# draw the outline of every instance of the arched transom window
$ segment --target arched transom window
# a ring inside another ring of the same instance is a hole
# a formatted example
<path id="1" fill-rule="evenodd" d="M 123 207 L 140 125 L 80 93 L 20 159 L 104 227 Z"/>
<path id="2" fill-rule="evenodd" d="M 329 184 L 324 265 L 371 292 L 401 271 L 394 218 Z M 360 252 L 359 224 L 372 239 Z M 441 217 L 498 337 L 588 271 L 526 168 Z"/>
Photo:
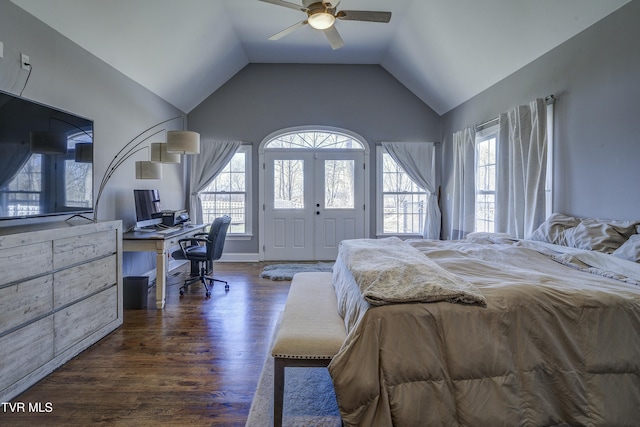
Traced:
<path id="1" fill-rule="evenodd" d="M 365 148 L 361 142 L 353 137 L 343 133 L 332 131 L 317 131 L 312 130 L 308 131 L 299 131 L 281 134 L 275 137 L 265 145 L 265 149 L 347 149 L 364 150 Z"/>

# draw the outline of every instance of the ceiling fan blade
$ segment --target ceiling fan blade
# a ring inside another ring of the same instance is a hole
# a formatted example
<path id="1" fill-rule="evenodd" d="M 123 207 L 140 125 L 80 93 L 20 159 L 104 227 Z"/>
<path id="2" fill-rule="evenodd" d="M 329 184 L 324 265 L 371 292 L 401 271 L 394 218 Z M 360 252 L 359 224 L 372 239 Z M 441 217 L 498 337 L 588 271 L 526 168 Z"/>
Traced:
<path id="1" fill-rule="evenodd" d="M 305 20 L 297 23 L 277 33 L 270 37 L 269 36 L 269 40 L 278 40 L 283 37 L 300 28 L 308 23 L 309 22 Z"/>
<path id="2" fill-rule="evenodd" d="M 301 11 L 306 13 L 308 10 L 306 7 L 285 1 L 281 0 L 258 0 L 263 2 L 281 6 Z"/>
<path id="3" fill-rule="evenodd" d="M 343 47 L 344 43 L 342 38 L 338 32 L 334 25 L 324 30 L 322 30 L 329 41 L 333 50 L 339 49 L 339 48 Z"/>
<path id="4" fill-rule="evenodd" d="M 391 12 L 367 11 L 363 11 L 343 10 L 336 13 L 336 18 L 343 20 L 365 21 L 369 22 L 373 22 L 388 23 L 391 18 Z"/>

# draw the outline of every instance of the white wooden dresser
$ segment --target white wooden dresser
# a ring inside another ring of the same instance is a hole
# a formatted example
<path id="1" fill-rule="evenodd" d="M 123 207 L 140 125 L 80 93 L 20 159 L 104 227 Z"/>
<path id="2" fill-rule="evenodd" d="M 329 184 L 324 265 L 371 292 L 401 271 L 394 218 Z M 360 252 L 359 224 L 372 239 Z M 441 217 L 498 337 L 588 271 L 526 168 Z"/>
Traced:
<path id="1" fill-rule="evenodd" d="M 121 325 L 123 321 L 122 288 L 122 221 L 89 222 L 79 223 L 55 222 L 6 227 L 0 228 L 0 402 L 7 402 Z"/>

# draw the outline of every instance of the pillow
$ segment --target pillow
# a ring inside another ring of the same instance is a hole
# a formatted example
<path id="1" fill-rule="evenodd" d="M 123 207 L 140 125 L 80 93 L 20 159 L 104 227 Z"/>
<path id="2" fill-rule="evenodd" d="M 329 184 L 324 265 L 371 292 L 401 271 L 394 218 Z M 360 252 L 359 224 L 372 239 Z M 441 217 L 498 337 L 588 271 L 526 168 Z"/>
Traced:
<path id="1" fill-rule="evenodd" d="M 531 240 L 536 240 L 561 245 L 566 245 L 565 231 L 576 226 L 580 223 L 579 219 L 559 213 L 554 213 L 533 232 L 529 238 Z"/>
<path id="2" fill-rule="evenodd" d="M 629 239 L 630 236 L 635 233 L 638 221 L 624 221 L 589 219 L 582 219 L 579 224 L 572 228 L 565 231 L 566 245 L 574 248 L 604 252 L 609 254 L 613 252 Z"/>
<path id="3" fill-rule="evenodd" d="M 628 240 L 611 254 L 620 258 L 635 262 L 640 262 L 640 234 L 635 234 L 630 236 Z"/>

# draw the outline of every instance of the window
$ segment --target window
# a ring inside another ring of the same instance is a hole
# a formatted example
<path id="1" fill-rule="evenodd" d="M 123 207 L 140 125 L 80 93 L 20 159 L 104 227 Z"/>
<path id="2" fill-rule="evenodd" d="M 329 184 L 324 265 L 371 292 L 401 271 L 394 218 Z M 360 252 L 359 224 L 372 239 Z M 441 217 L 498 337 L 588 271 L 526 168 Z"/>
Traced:
<path id="1" fill-rule="evenodd" d="M 474 230 L 481 232 L 494 232 L 495 216 L 496 190 L 496 147 L 498 126 L 492 126 L 492 127 L 478 132 L 476 135 L 476 166 L 475 225 Z"/>
<path id="2" fill-rule="evenodd" d="M 227 235 L 251 235 L 251 146 L 243 145 L 238 150 L 231 160 L 220 173 L 199 195 L 202 208 L 204 223 L 211 223 L 217 217 L 224 215 L 230 215 L 232 219 Z"/>
<path id="3" fill-rule="evenodd" d="M 426 190 L 416 185 L 403 170 L 386 151 L 383 147 L 378 147 L 377 156 L 378 183 L 377 187 L 378 207 L 378 225 L 377 230 L 378 234 L 417 234 L 421 235 L 423 231 L 427 200 Z"/>
<path id="4" fill-rule="evenodd" d="M 325 186 L 325 209 L 329 210 L 334 209 L 355 209 L 355 171 L 356 165 L 354 160 L 325 160 L 324 170 Z"/>
<path id="5" fill-rule="evenodd" d="M 92 141 L 92 133 L 83 132 L 68 136 L 68 153 L 65 159 L 63 171 L 65 178 L 60 178 L 65 184 L 64 200 L 60 201 L 68 208 L 92 208 L 92 192 L 93 188 L 92 171 L 92 163 L 76 157 L 76 144 L 88 142 L 87 137 Z M 62 173 L 58 169 L 57 173 Z"/>
<path id="6" fill-rule="evenodd" d="M 67 137 L 67 154 L 46 155 L 33 153 L 19 171 L 4 187 L 0 188 L 3 209 L 1 216 L 17 217 L 44 214 L 48 212 L 61 212 L 78 208 L 90 209 L 92 205 L 92 164 L 75 160 L 75 147 L 77 142 L 85 142 L 84 137 L 92 135 L 84 132 Z"/>
<path id="7" fill-rule="evenodd" d="M 3 205 L 7 207 L 1 216 L 17 216 L 36 215 L 41 214 L 42 184 L 42 160 L 43 156 L 39 154 L 32 154 L 20 171 L 6 186 L 1 189 L 1 193 L 3 198 Z"/>
<path id="8" fill-rule="evenodd" d="M 292 160 L 281 159 L 273 161 L 274 174 L 273 191 L 274 209 L 299 209 L 301 210 L 305 208 L 304 199 L 304 160 Z"/>
<path id="9" fill-rule="evenodd" d="M 361 142 L 349 135 L 334 131 L 297 131 L 280 135 L 272 139 L 265 145 L 265 149 L 318 149 L 327 150 L 336 149 L 345 150 L 350 149 L 363 150 L 364 148 Z"/>

